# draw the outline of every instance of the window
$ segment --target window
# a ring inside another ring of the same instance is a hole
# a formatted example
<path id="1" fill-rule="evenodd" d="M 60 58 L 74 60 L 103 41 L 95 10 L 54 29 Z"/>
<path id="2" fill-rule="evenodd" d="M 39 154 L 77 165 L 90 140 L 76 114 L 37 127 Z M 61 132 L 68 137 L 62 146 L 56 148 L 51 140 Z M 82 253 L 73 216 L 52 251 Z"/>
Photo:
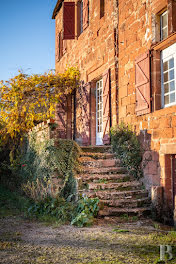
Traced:
<path id="1" fill-rule="evenodd" d="M 63 55 L 63 43 L 62 32 L 61 30 L 58 34 L 57 39 L 56 54 L 56 59 L 59 61 Z"/>
<path id="2" fill-rule="evenodd" d="M 103 79 L 102 79 L 96 82 L 96 145 L 102 145 L 103 143 Z"/>
<path id="3" fill-rule="evenodd" d="M 81 0 L 83 1 L 78 1 L 77 6 L 77 36 L 79 37 L 84 30 L 88 27 L 89 23 L 89 1 L 87 0 Z"/>
<path id="4" fill-rule="evenodd" d="M 104 16 L 104 12 L 105 0 L 100 0 L 100 19 Z"/>
<path id="5" fill-rule="evenodd" d="M 85 30 L 89 25 L 89 0 L 83 0 L 83 30 Z"/>
<path id="6" fill-rule="evenodd" d="M 77 32 L 78 38 L 79 36 L 83 31 L 83 1 L 79 1 L 77 4 Z"/>
<path id="7" fill-rule="evenodd" d="M 96 102 L 97 108 L 96 106 L 97 112 L 97 132 L 99 133 L 103 132 L 103 81 L 102 79 L 98 81 L 97 80 L 96 87 Z"/>
<path id="8" fill-rule="evenodd" d="M 168 11 L 166 11 L 160 15 L 160 39 L 162 40 L 168 37 Z"/>
<path id="9" fill-rule="evenodd" d="M 165 49 L 161 52 L 161 70 L 162 90 L 162 106 L 164 107 L 171 106 L 176 104 L 176 96 L 175 92 L 176 88 L 176 80 L 175 76 L 176 72 L 176 43 Z"/>
<path id="10" fill-rule="evenodd" d="M 83 1 L 81 1 L 80 4 L 80 35 L 83 31 Z"/>
<path id="11" fill-rule="evenodd" d="M 61 58 L 63 54 L 63 43 L 62 36 L 62 32 L 59 32 L 59 58 Z"/>

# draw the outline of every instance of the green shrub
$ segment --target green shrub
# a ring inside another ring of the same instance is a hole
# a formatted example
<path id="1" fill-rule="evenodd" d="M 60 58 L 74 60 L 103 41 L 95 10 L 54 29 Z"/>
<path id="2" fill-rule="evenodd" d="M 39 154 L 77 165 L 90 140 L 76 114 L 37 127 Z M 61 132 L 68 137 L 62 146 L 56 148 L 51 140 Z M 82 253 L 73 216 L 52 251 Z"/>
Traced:
<path id="1" fill-rule="evenodd" d="M 142 152 L 140 144 L 136 135 L 129 126 L 124 124 L 125 123 L 121 123 L 120 125 L 116 127 L 111 129 L 111 142 L 114 153 L 115 152 L 117 156 L 120 160 L 123 166 L 127 168 L 128 172 L 136 178 L 140 178 L 142 175 L 141 165 L 142 157 Z"/>
<path id="2" fill-rule="evenodd" d="M 52 222 L 66 223 L 71 221 L 73 212 L 75 207 L 73 203 L 65 201 L 65 199 L 60 197 L 52 198 L 54 197 L 48 196 L 45 199 L 37 202 L 35 202 L 28 208 L 27 212 L 28 216 L 29 216 L 32 218 L 34 217 L 40 220 L 48 221 L 48 220 Z"/>
<path id="3" fill-rule="evenodd" d="M 31 205 L 30 200 L 22 196 L 17 192 L 13 192 L 9 190 L 5 187 L 1 185 L 0 186 L 0 216 L 11 215 L 22 213 L 26 211 L 26 209 Z"/>
<path id="4" fill-rule="evenodd" d="M 79 227 L 88 226 L 92 224 L 94 219 L 97 215 L 99 208 L 98 204 L 100 199 L 96 198 L 82 198 L 75 203 L 66 201 L 64 198 L 60 197 L 53 198 L 49 196 L 44 199 L 44 200 L 33 203 L 28 209 L 27 213 L 29 217 L 34 217 L 40 220 L 55 222 L 64 223 L 70 223 L 71 221 L 71 224 Z"/>
<path id="5" fill-rule="evenodd" d="M 79 227 L 88 226 L 92 224 L 94 219 L 97 215 L 99 210 L 99 199 L 97 198 L 92 198 L 82 197 L 78 202 L 76 207 L 75 209 L 75 213 L 74 217 L 71 222 L 71 224 Z"/>

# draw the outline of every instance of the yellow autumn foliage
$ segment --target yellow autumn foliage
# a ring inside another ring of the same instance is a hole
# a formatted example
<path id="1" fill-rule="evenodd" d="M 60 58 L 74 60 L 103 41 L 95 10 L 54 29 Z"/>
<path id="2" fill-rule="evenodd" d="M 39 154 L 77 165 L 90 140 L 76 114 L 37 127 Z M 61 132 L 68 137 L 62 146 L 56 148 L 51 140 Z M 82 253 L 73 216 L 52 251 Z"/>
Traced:
<path id="1" fill-rule="evenodd" d="M 55 106 L 62 98 L 65 95 L 71 94 L 72 92 L 77 86 L 79 82 L 79 71 L 75 68 L 71 67 L 66 70 L 63 74 L 56 74 L 51 71 L 51 72 L 40 75 L 39 74 L 27 75 L 19 71 L 19 74 L 13 78 L 12 78 L 7 81 L 0 81 L 0 121 L 3 125 L 0 131 L 4 138 L 8 136 L 14 138 L 27 132 L 36 124 L 40 122 L 48 119 L 54 117 Z"/>

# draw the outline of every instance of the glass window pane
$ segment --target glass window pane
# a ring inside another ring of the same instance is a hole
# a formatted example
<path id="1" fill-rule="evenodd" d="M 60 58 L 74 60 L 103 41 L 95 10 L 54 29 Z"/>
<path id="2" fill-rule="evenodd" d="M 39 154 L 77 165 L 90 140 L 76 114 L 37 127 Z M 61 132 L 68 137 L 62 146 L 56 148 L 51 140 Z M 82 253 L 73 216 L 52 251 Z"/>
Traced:
<path id="1" fill-rule="evenodd" d="M 164 85 L 164 93 L 168 93 L 169 91 L 169 84 L 167 83 L 165 84 Z"/>
<path id="2" fill-rule="evenodd" d="M 164 97 L 164 102 L 165 106 L 167 104 L 169 104 L 169 95 L 168 95 Z"/>
<path id="3" fill-rule="evenodd" d="M 170 87 L 170 91 L 174 91 L 175 89 L 175 84 L 173 80 L 172 83 L 171 81 L 169 85 Z"/>
<path id="4" fill-rule="evenodd" d="M 174 58 L 173 58 L 169 60 L 169 69 L 174 68 Z"/>
<path id="5" fill-rule="evenodd" d="M 162 32 L 162 39 L 163 39 L 167 38 L 168 34 L 168 30 L 167 27 L 163 29 Z"/>
<path id="6" fill-rule="evenodd" d="M 174 78 L 174 69 L 170 71 L 169 72 L 169 80 L 173 80 Z"/>
<path id="7" fill-rule="evenodd" d="M 175 93 L 171 93 L 170 96 L 170 103 L 174 103 L 175 101 Z"/>
<path id="8" fill-rule="evenodd" d="M 168 72 L 164 73 L 164 82 L 167 82 L 168 80 Z"/>
<path id="9" fill-rule="evenodd" d="M 168 61 L 167 61 L 163 63 L 163 70 L 166 71 L 168 70 Z"/>
<path id="10" fill-rule="evenodd" d="M 163 16 L 162 14 L 162 28 L 166 26 L 167 26 L 167 14 L 166 12 Z"/>

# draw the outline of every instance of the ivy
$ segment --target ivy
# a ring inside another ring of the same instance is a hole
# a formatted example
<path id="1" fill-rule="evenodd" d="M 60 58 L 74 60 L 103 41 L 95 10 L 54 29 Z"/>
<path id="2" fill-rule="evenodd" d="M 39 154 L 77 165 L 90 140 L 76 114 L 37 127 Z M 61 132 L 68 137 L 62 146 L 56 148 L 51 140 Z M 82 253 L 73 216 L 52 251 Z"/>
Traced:
<path id="1" fill-rule="evenodd" d="M 45 192 L 47 196 L 47 186 L 52 185 L 52 178 L 54 177 L 59 179 L 61 184 L 60 195 L 66 199 L 71 200 L 76 199 L 76 186 L 75 175 L 78 171 L 80 166 L 78 160 L 80 153 L 80 149 L 76 142 L 70 140 L 66 140 L 58 139 L 57 142 L 52 139 L 43 139 L 43 141 L 38 140 L 35 132 L 30 134 L 29 141 L 26 141 L 26 146 L 21 156 L 21 164 L 19 164 L 19 173 L 21 177 L 23 184 L 23 188 L 27 194 L 27 195 L 32 196 L 33 199 L 42 200 Z M 39 197 L 36 198 L 37 194 L 33 191 L 36 189 Z"/>

